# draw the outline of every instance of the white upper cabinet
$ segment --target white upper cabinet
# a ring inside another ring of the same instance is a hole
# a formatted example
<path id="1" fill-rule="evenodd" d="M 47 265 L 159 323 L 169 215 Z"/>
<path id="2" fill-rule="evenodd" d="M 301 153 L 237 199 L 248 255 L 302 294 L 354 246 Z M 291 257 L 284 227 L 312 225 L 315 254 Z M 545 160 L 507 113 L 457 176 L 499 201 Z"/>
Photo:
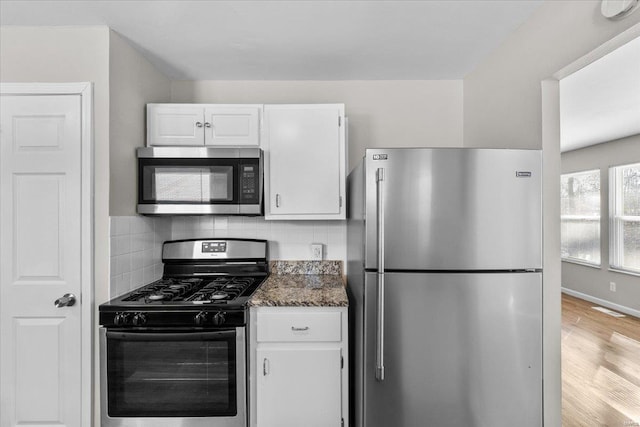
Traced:
<path id="1" fill-rule="evenodd" d="M 260 114 L 262 107 L 253 105 L 231 106 L 206 106 L 204 113 L 205 120 L 204 124 L 205 128 L 205 145 L 259 146 L 260 125 Z"/>
<path id="2" fill-rule="evenodd" d="M 147 146 L 259 146 L 261 105 L 227 105 L 205 104 L 147 104 Z"/>
<path id="3" fill-rule="evenodd" d="M 317 104 L 315 105 L 264 105 L 264 115 L 262 147 L 265 153 L 265 219 L 345 219 L 345 202 L 346 136 L 343 104 Z"/>
<path id="4" fill-rule="evenodd" d="M 203 109 L 200 105 L 180 104 L 147 104 L 147 146 L 198 146 L 204 144 L 204 118 Z"/>

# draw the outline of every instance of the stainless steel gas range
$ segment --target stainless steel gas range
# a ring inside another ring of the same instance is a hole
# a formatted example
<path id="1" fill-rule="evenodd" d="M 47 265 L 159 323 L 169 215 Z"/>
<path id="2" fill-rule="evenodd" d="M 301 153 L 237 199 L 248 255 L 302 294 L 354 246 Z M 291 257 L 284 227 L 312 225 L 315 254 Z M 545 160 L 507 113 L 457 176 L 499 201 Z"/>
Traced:
<path id="1" fill-rule="evenodd" d="M 247 301 L 268 275 L 267 242 L 263 240 L 235 239 L 170 241 L 163 244 L 164 277 L 99 306 L 101 359 L 101 381 L 102 427 L 122 426 L 157 427 L 181 426 L 186 427 L 247 427 L 246 347 Z"/>

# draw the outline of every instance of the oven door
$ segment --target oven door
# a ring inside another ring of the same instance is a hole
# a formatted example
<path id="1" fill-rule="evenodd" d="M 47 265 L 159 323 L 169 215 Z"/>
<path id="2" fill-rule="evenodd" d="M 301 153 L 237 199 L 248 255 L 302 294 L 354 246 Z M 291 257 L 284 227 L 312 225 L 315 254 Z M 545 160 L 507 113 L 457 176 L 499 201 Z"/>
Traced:
<path id="1" fill-rule="evenodd" d="M 197 426 L 246 427 L 246 389 L 245 328 L 235 328 L 216 330 L 114 329 L 101 328 L 101 379 L 102 427 L 123 426 L 142 426 L 166 427 L 171 426 Z"/>

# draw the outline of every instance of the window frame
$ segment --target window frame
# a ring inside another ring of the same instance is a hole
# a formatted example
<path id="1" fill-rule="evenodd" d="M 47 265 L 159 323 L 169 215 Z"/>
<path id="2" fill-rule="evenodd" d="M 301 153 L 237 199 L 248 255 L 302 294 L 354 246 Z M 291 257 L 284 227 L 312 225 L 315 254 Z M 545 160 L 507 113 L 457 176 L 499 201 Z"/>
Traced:
<path id="1" fill-rule="evenodd" d="M 592 221 L 598 224 L 599 233 L 598 234 L 598 262 L 586 260 L 587 259 L 561 255 L 561 260 L 564 262 L 569 262 L 595 268 L 601 268 L 602 264 L 602 171 L 598 168 L 590 169 L 564 173 L 561 174 L 561 188 L 563 178 L 569 176 L 575 176 L 591 174 L 597 174 L 599 182 L 599 214 L 597 217 L 585 215 L 563 215 L 561 210 L 560 220 L 561 230 L 566 219 Z M 562 239 L 562 231 L 561 234 L 561 247 L 563 242 Z"/>
<path id="2" fill-rule="evenodd" d="M 624 224 L 627 222 L 640 222 L 640 215 L 623 215 L 623 202 L 622 187 L 621 183 L 623 170 L 627 168 L 640 168 L 640 162 L 613 166 L 609 167 L 609 268 L 614 271 L 636 275 L 640 275 L 640 265 L 636 268 L 622 265 L 624 257 Z"/>

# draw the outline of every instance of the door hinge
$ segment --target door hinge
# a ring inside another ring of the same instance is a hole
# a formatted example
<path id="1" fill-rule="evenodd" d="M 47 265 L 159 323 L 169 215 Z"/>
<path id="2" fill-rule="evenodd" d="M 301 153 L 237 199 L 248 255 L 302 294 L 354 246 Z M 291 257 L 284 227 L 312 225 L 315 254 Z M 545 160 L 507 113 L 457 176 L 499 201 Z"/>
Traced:
<path id="1" fill-rule="evenodd" d="M 339 116 L 338 119 L 338 126 L 341 127 L 341 116 Z"/>
<path id="2" fill-rule="evenodd" d="M 341 418 L 341 427 L 344 427 L 344 418 Z"/>
<path id="3" fill-rule="evenodd" d="M 339 207 L 341 208 L 343 204 L 343 200 L 342 196 L 339 196 Z"/>
<path id="4" fill-rule="evenodd" d="M 344 367 L 344 358 L 345 357 L 341 356 L 341 369 L 345 368 Z"/>

